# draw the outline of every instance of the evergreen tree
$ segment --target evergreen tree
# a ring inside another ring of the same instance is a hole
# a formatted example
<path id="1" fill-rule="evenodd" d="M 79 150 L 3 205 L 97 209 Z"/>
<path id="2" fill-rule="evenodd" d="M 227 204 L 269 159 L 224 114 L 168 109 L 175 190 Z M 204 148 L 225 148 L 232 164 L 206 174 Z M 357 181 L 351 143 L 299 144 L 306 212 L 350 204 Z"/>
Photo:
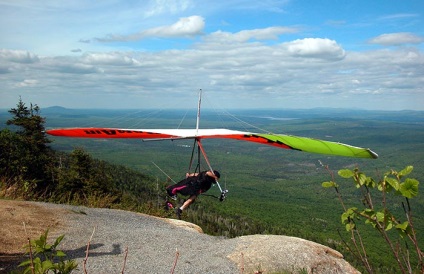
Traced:
<path id="1" fill-rule="evenodd" d="M 47 145 L 51 141 L 46 137 L 44 124 L 46 119 L 40 116 L 40 108 L 36 105 L 30 104 L 30 108 L 27 107 L 20 97 L 16 108 L 13 108 L 7 112 L 13 115 L 13 118 L 7 121 L 7 125 L 13 125 L 21 128 L 16 132 L 20 135 L 23 136 L 28 143 L 33 149 L 37 149 L 39 151 L 43 151 L 47 149 Z"/>
<path id="2" fill-rule="evenodd" d="M 45 119 L 40 116 L 40 108 L 36 105 L 30 104 L 29 109 L 25 104 L 20 97 L 17 107 L 12 109 L 8 112 L 14 116 L 5 123 L 17 127 L 16 134 L 4 129 L 1 133 L 0 148 L 1 146 L 0 162 L 5 163 L 6 167 L 4 167 L 0 170 L 9 183 L 19 183 L 24 185 L 24 189 L 28 191 L 36 191 L 45 188 L 51 179 L 47 176 L 51 157 L 51 151 L 47 145 L 50 142 L 46 136 L 44 127 Z"/>

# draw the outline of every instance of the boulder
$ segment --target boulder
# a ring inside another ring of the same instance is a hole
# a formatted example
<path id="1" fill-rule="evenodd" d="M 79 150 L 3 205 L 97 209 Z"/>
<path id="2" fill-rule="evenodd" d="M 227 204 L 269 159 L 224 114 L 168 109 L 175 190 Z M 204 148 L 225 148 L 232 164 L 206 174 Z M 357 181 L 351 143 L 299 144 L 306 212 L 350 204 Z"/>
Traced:
<path id="1" fill-rule="evenodd" d="M 310 241 L 299 238 L 277 235 L 250 235 L 236 238 L 232 240 L 237 241 L 236 250 L 227 257 L 237 263 L 239 268 L 245 273 L 266 273 L 281 272 L 298 273 L 305 271 L 308 273 L 324 273 L 328 274 L 335 273 L 361 273 L 345 261 L 342 254 L 326 246 Z"/>

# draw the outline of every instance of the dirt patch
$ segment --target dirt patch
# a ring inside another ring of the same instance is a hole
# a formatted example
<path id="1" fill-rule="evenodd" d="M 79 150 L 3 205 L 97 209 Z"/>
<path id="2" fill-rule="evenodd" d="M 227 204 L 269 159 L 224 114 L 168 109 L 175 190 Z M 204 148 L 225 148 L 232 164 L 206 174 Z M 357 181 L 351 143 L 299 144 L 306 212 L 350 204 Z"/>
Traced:
<path id="1" fill-rule="evenodd" d="M 49 239 L 55 239 L 59 234 L 59 229 L 65 225 L 64 217 L 66 210 L 57 210 L 49 209 L 31 202 L 0 199 L 0 273 L 5 273 L 8 267 L 21 259 L 25 250 L 23 246 L 28 243 L 28 236 L 32 239 L 38 238 L 49 227 Z"/>

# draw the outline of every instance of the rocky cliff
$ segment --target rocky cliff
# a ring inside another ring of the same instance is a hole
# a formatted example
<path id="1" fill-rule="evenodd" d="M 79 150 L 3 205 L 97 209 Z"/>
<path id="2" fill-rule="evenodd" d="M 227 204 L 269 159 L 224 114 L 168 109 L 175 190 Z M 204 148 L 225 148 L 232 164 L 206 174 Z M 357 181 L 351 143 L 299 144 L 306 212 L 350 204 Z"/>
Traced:
<path id="1" fill-rule="evenodd" d="M 306 273 L 359 273 L 349 263 L 344 260 L 342 254 L 325 246 L 299 238 L 273 235 L 253 235 L 227 239 L 205 235 L 197 225 L 178 220 L 158 218 L 138 213 L 107 209 L 100 209 L 43 203 L 8 201 L 0 200 L 1 231 L 0 246 L 0 272 L 7 272 L 5 257 L 14 257 L 18 260 L 24 259 L 18 252 L 27 239 L 22 223 L 26 223 L 27 232 L 31 238 L 39 237 L 41 231 L 50 226 L 51 241 L 60 234 L 66 234 L 60 246 L 70 259 L 77 260 L 80 269 L 75 273 L 82 273 L 85 265 L 88 273 L 126 273 L 188 273 Z M 92 234 L 88 259 L 84 264 L 87 244 Z"/>

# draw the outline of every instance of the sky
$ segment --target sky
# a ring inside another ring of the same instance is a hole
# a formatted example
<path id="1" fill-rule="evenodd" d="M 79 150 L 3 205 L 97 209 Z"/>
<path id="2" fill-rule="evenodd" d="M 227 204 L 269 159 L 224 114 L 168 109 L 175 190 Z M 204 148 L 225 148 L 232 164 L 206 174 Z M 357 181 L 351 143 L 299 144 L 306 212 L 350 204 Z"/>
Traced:
<path id="1" fill-rule="evenodd" d="M 183 108 L 196 104 L 198 91 L 202 88 L 204 97 L 216 107 L 225 109 L 242 108 L 313 108 L 320 107 L 380 110 L 424 110 L 424 0 L 418 0 L 324 0 L 320 1 L 300 0 L 266 0 L 256 1 L 238 0 L 212 1 L 190 0 L 113 0 L 94 1 L 78 0 L 67 1 L 54 0 L 0 0 L 0 108 L 14 108 L 21 97 L 24 102 L 36 104 L 42 109 L 46 107 L 135 109 L 150 108 Z"/>

